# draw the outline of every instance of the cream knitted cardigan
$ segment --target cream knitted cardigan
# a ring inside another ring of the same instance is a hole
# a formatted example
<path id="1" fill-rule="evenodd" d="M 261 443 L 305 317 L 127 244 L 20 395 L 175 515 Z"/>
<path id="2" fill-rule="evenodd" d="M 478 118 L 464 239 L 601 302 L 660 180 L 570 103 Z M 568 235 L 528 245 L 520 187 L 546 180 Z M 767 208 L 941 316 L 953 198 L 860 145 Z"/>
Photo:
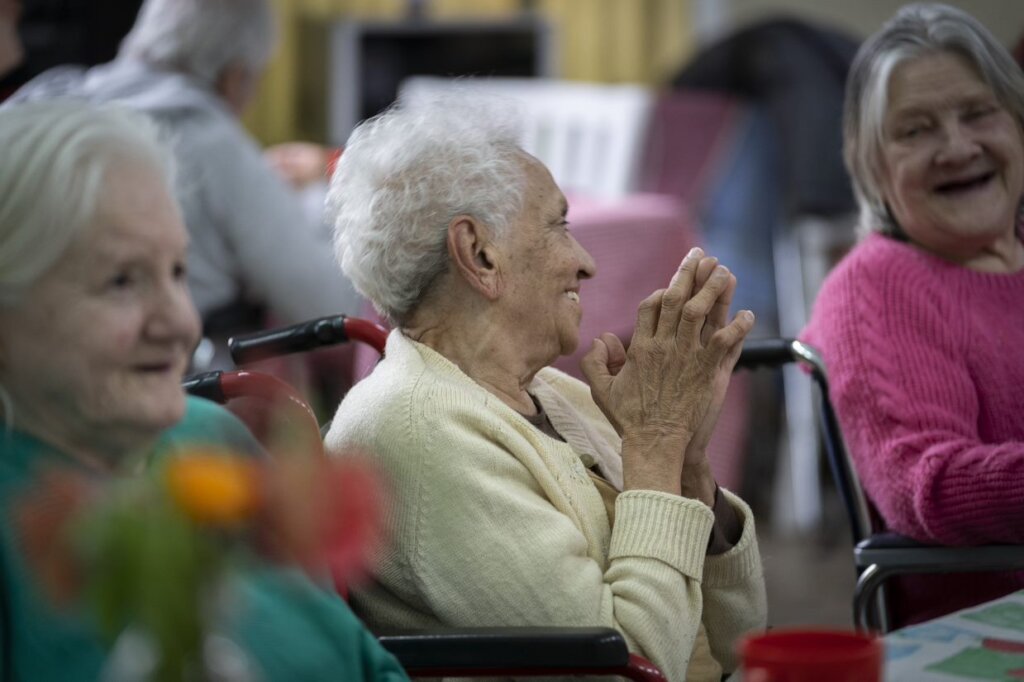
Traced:
<path id="1" fill-rule="evenodd" d="M 384 361 L 343 400 L 325 441 L 330 453 L 344 453 L 354 446 L 375 458 L 388 474 L 394 496 L 388 520 L 392 535 L 373 589 L 353 595 L 353 607 L 372 628 L 391 627 L 529 625 L 597 625 L 614 627 L 623 633 L 631 650 L 654 661 L 672 681 L 684 680 L 697 631 L 703 620 L 714 657 L 727 672 L 736 668 L 735 643 L 742 633 L 765 626 L 766 605 L 763 576 L 750 509 L 736 495 L 725 493 L 744 521 L 741 539 L 734 548 L 719 556 L 705 556 L 714 514 L 695 500 L 653 491 L 626 491 L 617 498 L 614 528 L 610 524 L 600 495 L 587 474 L 586 465 L 597 460 L 608 477 L 621 483 L 620 440 L 592 400 L 587 385 L 552 369 L 541 370 L 530 387 L 567 443 L 550 438 L 436 352 L 395 332 L 389 336 Z"/>

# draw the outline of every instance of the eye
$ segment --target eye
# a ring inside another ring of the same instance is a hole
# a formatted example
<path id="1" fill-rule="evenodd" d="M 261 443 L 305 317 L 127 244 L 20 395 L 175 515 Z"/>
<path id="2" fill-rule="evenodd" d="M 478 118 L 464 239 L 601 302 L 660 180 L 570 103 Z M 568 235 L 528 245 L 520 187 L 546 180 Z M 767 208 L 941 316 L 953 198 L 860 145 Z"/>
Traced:
<path id="1" fill-rule="evenodd" d="M 976 105 L 967 109 L 964 115 L 964 119 L 968 121 L 973 121 L 981 119 L 997 111 L 997 107 L 990 105 Z"/>
<path id="2" fill-rule="evenodd" d="M 112 289 L 119 290 L 131 287 L 136 282 L 134 277 L 129 271 L 120 271 L 111 276 L 107 281 L 107 287 Z"/>
<path id="3" fill-rule="evenodd" d="M 899 140 L 913 140 L 928 131 L 928 124 L 924 122 L 913 122 L 911 123 L 905 124 L 897 128 L 896 137 Z"/>

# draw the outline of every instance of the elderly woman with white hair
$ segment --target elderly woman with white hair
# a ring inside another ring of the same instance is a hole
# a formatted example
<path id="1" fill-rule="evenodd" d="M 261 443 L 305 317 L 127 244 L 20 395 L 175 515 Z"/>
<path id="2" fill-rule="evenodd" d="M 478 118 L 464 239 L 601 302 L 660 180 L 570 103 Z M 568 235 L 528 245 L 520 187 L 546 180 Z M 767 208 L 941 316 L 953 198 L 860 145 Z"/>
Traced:
<path id="1" fill-rule="evenodd" d="M 172 168 L 149 120 L 125 110 L 52 102 L 0 109 L 0 332 L 0 508 L 0 678 L 13 682 L 98 679 L 107 655 L 95 619 L 51 605 L 36 581 L 10 504 L 35 487 L 43 471 L 62 467 L 99 480 L 132 475 L 151 461 L 196 448 L 223 448 L 256 454 L 259 446 L 236 418 L 212 402 L 186 397 L 180 383 L 199 333 L 199 321 L 185 282 L 187 235 L 169 189 Z M 338 598 L 294 573 L 255 565 L 240 583 L 230 634 L 245 650 L 256 680 L 404 680 L 406 675 Z"/>
<path id="2" fill-rule="evenodd" d="M 922 541 L 948 545 L 1024 542 L 1024 412 L 1021 407 L 1024 366 L 1016 352 L 1024 345 L 1024 250 L 1021 239 L 1021 209 L 1024 187 L 1024 75 L 1008 53 L 979 22 L 961 11 L 944 5 L 923 4 L 904 7 L 861 47 L 849 75 L 844 120 L 845 158 L 853 178 L 866 236 L 829 277 L 818 297 L 805 339 L 820 348 L 830 369 L 832 394 L 866 493 L 888 528 Z M 895 610 L 896 624 L 930 617 L 1024 587 L 1024 572 L 984 576 L 914 577 L 901 581 Z"/>
<path id="3" fill-rule="evenodd" d="M 737 281 L 726 269 L 694 248 L 669 282 L 641 303 L 630 349 L 611 333 L 594 340 L 583 364 L 590 386 L 548 367 L 553 360 L 576 349 L 587 280 L 596 275 L 596 265 L 568 228 L 566 199 L 543 164 L 519 148 L 516 126 L 500 103 L 454 97 L 406 101 L 354 131 L 333 177 L 328 198 L 342 267 L 355 284 L 394 325 L 383 360 L 342 402 L 325 440 L 329 451 L 341 454 L 356 448 L 377 459 L 393 483 L 392 540 L 373 588 L 353 594 L 353 608 L 373 627 L 541 625 L 610 626 L 621 630 L 632 650 L 653 660 L 670 679 L 716 680 L 736 667 L 735 643 L 742 632 L 765 626 L 764 586 L 751 511 L 736 495 L 716 487 L 705 452 L 731 373 L 754 316 L 745 310 L 729 321 L 728 308 Z"/>

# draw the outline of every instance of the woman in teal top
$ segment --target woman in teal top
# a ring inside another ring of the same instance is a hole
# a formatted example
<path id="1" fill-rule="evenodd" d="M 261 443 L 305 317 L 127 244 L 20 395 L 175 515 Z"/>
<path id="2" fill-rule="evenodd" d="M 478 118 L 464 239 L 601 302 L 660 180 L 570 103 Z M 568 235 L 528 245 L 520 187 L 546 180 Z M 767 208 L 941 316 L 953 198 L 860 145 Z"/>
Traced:
<path id="1" fill-rule="evenodd" d="M 42 466 L 68 467 L 97 477 L 132 476 L 154 457 L 173 456 L 176 451 L 207 445 L 254 453 L 260 449 L 241 423 L 214 403 L 185 397 L 179 383 L 199 334 L 199 323 L 184 281 L 187 235 L 169 190 L 171 172 L 168 159 L 148 121 L 122 110 L 55 102 L 9 107 L 0 113 L 0 278 L 0 490 L 0 681 L 95 680 L 109 656 L 90 620 L 59 611 L 44 598 L 22 556 L 7 507 L 15 496 L 32 486 Z M 229 634 L 264 680 L 407 680 L 396 661 L 384 651 L 339 598 L 317 587 L 300 573 L 268 567 L 247 571 L 242 580 Z"/>

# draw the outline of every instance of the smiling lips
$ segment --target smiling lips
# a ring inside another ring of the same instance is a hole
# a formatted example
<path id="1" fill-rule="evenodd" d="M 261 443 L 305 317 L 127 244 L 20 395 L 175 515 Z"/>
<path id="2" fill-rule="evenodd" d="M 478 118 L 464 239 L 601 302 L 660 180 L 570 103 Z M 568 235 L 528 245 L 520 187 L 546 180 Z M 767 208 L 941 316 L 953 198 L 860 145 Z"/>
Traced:
<path id="1" fill-rule="evenodd" d="M 159 374 L 169 372 L 175 369 L 179 366 L 178 361 L 170 361 L 141 363 L 134 365 L 135 372 L 136 371 L 149 374 Z"/>
<path id="2" fill-rule="evenodd" d="M 940 194 L 947 195 L 957 194 L 962 192 L 966 192 L 983 187 L 994 177 L 995 173 L 990 171 L 980 174 L 966 177 L 942 183 L 935 186 L 935 191 Z"/>
<path id="3" fill-rule="evenodd" d="M 577 303 L 581 302 L 580 301 L 580 297 L 578 292 L 573 290 L 566 291 L 566 296 L 571 300 Z"/>

